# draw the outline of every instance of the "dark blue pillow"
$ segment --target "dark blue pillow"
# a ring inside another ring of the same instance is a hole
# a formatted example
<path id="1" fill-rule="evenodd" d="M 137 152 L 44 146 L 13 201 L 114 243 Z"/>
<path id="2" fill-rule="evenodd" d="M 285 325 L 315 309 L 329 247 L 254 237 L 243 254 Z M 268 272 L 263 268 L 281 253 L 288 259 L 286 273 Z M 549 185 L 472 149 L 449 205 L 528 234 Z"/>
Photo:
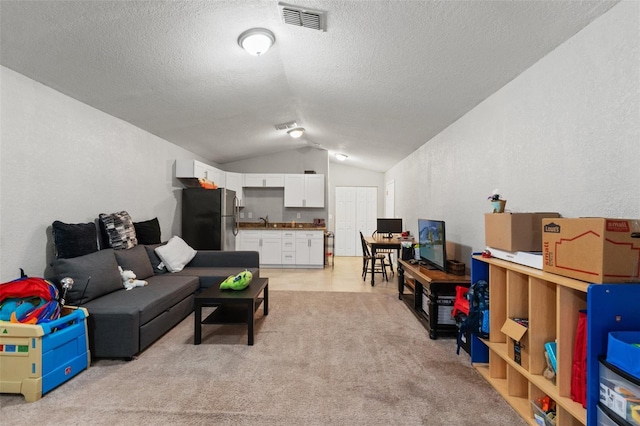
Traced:
<path id="1" fill-rule="evenodd" d="M 97 231 L 94 223 L 67 224 L 60 221 L 54 221 L 52 225 L 52 230 L 56 254 L 56 257 L 61 259 L 66 258 L 74 258 L 98 251 L 97 238 Z"/>
<path id="2" fill-rule="evenodd" d="M 161 243 L 161 232 L 159 222 L 156 216 L 156 218 L 150 220 L 139 222 L 134 222 L 133 225 L 135 229 L 136 236 L 138 244 L 148 245 L 159 244 Z"/>

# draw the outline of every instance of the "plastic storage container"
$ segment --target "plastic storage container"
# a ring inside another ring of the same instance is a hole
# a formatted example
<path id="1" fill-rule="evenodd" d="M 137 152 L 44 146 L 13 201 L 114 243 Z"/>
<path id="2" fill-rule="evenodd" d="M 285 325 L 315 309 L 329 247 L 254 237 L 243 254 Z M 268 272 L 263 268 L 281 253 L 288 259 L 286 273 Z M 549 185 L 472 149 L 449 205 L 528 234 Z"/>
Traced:
<path id="1" fill-rule="evenodd" d="M 599 375 L 599 400 L 601 404 L 623 419 L 630 424 L 635 425 L 640 425 L 640 381 L 614 366 L 610 364 L 600 356 Z"/>
<path id="2" fill-rule="evenodd" d="M 611 416 L 607 413 L 607 409 L 602 407 L 599 403 L 598 405 L 597 410 L 597 425 L 600 426 L 620 426 L 617 422 L 613 420 Z"/>
<path id="3" fill-rule="evenodd" d="M 533 411 L 536 424 L 542 426 L 555 426 L 555 418 L 551 417 L 541 409 L 540 404 L 536 401 L 530 401 Z"/>
<path id="4" fill-rule="evenodd" d="M 32 402 L 39 399 L 45 394 L 89 367 L 90 359 L 86 322 L 87 310 L 83 308 L 65 307 L 59 319 L 38 325 L 33 325 L 5 322 L 0 321 L 0 393 L 19 393 L 24 395 L 27 402 Z"/>
<path id="5" fill-rule="evenodd" d="M 639 380 L 640 380 L 640 347 L 633 345 L 640 343 L 640 331 L 618 331 L 608 333 L 607 362 L 619 368 Z"/>

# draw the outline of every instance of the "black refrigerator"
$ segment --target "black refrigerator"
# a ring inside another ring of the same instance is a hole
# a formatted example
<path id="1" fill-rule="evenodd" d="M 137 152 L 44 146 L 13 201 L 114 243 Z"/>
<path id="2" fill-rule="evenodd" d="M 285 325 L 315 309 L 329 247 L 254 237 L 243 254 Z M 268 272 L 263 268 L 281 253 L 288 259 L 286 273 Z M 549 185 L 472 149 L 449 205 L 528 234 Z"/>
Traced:
<path id="1" fill-rule="evenodd" d="M 239 213 L 238 200 L 234 191 L 223 188 L 219 189 L 185 188 L 182 195 L 182 237 L 184 241 L 196 250 L 214 250 L 235 251 L 235 237 L 238 232 L 238 219 Z"/>

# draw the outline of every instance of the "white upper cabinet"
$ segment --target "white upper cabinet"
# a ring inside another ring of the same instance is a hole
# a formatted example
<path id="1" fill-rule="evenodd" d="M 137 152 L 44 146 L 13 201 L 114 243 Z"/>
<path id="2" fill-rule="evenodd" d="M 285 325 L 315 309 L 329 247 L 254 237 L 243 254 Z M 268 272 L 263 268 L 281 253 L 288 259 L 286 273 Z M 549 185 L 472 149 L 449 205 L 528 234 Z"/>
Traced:
<path id="1" fill-rule="evenodd" d="M 209 166 L 201 162 L 194 160 L 176 160 L 176 178 L 197 178 L 202 179 L 206 178 L 206 171 Z"/>
<path id="2" fill-rule="evenodd" d="M 239 206 L 244 206 L 243 195 L 243 174 L 234 172 L 226 172 L 226 188 L 235 191 L 236 195 L 238 199 Z"/>
<path id="3" fill-rule="evenodd" d="M 324 208 L 325 189 L 324 175 L 314 174 L 285 174 L 284 197 L 284 207 L 309 207 Z"/>
<path id="4" fill-rule="evenodd" d="M 215 183 L 219 187 L 225 187 L 226 181 L 225 176 L 225 172 L 219 169 L 196 160 L 176 160 L 176 178 L 191 178 L 206 179 Z"/>
<path id="5" fill-rule="evenodd" d="M 284 187 L 285 174 L 274 174 L 270 173 L 264 174 L 252 173 L 244 174 L 244 187 Z"/>

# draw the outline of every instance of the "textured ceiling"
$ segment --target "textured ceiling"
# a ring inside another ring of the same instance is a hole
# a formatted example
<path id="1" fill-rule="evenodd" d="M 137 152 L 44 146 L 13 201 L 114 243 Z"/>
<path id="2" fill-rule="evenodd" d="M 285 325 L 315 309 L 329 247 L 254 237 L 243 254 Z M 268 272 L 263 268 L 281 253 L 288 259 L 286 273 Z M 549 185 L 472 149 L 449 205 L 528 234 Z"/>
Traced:
<path id="1" fill-rule="evenodd" d="M 220 164 L 313 144 L 332 152 L 344 152 L 350 156 L 346 164 L 377 171 L 386 171 L 614 5 L 618 1 L 396 1 L 334 0 L 288 2 L 294 5 L 328 12 L 326 33 L 282 23 L 277 1 L 235 0 L 192 1 L 0 1 L 0 64 L 121 119 Z M 237 45 L 238 34 L 252 27 L 268 27 L 276 36 L 275 46 L 261 57 L 250 56 Z M 274 125 L 295 120 L 308 131 L 301 140 L 294 141 Z"/>

